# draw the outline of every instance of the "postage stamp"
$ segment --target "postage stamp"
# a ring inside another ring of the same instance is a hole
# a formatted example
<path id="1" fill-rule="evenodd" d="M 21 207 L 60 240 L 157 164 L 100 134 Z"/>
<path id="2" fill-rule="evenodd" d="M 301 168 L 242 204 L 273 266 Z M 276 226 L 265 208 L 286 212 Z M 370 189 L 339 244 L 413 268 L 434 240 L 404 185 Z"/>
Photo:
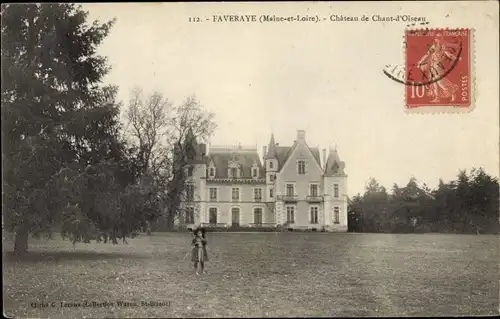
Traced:
<path id="1" fill-rule="evenodd" d="M 405 99 L 407 110 L 420 112 L 427 110 L 433 112 L 469 112 L 473 106 L 473 74 L 471 74 L 471 29 L 421 29 L 419 30 L 405 30 Z"/>

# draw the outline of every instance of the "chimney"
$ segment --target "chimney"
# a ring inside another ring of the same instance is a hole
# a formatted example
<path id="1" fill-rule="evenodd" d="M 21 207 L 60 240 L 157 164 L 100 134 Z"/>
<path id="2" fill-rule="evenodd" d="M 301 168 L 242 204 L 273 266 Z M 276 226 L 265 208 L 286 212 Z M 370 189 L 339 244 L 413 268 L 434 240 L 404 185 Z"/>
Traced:
<path id="1" fill-rule="evenodd" d="M 263 146 L 263 157 L 265 160 L 267 153 L 267 147 L 265 146 Z"/>
<path id="2" fill-rule="evenodd" d="M 298 130 L 297 133 L 297 141 L 305 141 L 305 131 L 303 130 Z"/>
<path id="3" fill-rule="evenodd" d="M 322 151 L 323 161 L 323 165 L 326 169 L 326 149 L 324 149 Z"/>

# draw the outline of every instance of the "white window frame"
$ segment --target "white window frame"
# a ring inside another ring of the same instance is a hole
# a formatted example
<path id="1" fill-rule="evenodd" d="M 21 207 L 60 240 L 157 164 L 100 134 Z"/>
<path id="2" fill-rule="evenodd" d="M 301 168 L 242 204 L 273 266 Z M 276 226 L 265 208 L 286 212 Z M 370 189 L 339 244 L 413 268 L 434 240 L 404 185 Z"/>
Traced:
<path id="1" fill-rule="evenodd" d="M 297 161 L 297 174 L 301 175 L 305 175 L 306 173 L 306 160 L 302 159 L 298 160 Z M 303 172 L 301 172 L 300 167 L 300 163 L 303 163 Z"/>
<path id="2" fill-rule="evenodd" d="M 257 187 L 253 188 L 253 201 L 256 202 L 262 202 L 263 200 L 262 191 L 262 187 Z M 260 190 L 260 197 L 258 201 L 256 195 L 256 190 L 260 189 L 258 190 Z"/>
<path id="3" fill-rule="evenodd" d="M 295 218 L 296 206 L 294 205 L 287 205 L 285 206 L 286 214 L 286 222 L 289 224 L 294 224 L 295 222 Z M 292 210 L 293 216 L 293 220 L 291 221 L 290 222 L 288 216 L 289 218 L 288 212 L 289 214 L 289 208 L 293 209 Z"/>
<path id="4" fill-rule="evenodd" d="M 211 209 L 215 209 L 216 211 L 216 223 L 214 224 L 218 224 L 219 222 L 219 208 L 216 206 L 209 206 L 207 210 L 208 217 L 207 220 L 209 224 L 213 224 L 210 221 L 210 211 Z"/>
<path id="5" fill-rule="evenodd" d="M 259 206 L 256 207 L 253 207 L 252 211 L 253 213 L 253 223 L 256 224 L 259 224 L 257 223 L 256 223 L 255 216 L 256 216 L 255 213 L 257 209 L 259 209 L 261 214 L 260 218 L 261 218 L 260 226 L 261 225 L 264 223 L 264 208 Z"/>
<path id="6" fill-rule="evenodd" d="M 238 224 L 241 224 L 241 210 L 240 206 L 231 206 L 230 209 L 230 223 L 232 226 L 233 222 L 233 209 L 237 209 L 238 211 Z"/>
<path id="7" fill-rule="evenodd" d="M 209 201 L 218 201 L 218 187 L 209 187 L 208 189 L 209 193 L 208 195 Z M 214 189 L 215 189 L 215 198 L 212 198 L 211 194 L 212 194 L 211 190 Z"/>
<path id="8" fill-rule="evenodd" d="M 229 170 L 229 177 L 232 178 L 238 178 L 239 176 L 239 172 L 237 171 L 239 171 L 237 167 L 230 167 Z M 233 169 L 236 173 L 236 175 L 233 174 Z"/>
<path id="9" fill-rule="evenodd" d="M 255 166 L 253 166 L 251 170 L 252 176 L 252 178 L 257 179 L 259 178 L 259 168 L 256 164 Z"/>
<path id="10" fill-rule="evenodd" d="M 296 196 L 296 187 L 295 183 L 294 183 L 289 182 L 285 183 L 285 196 Z M 293 190 L 292 194 L 289 194 L 288 191 L 288 186 L 291 185 Z"/>
<path id="11" fill-rule="evenodd" d="M 333 217 L 333 223 L 336 224 L 340 224 L 340 206 L 334 206 L 333 209 L 334 216 Z"/>
<path id="12" fill-rule="evenodd" d="M 276 178 L 276 174 L 275 173 L 271 173 L 267 176 L 269 176 L 269 181 L 270 183 L 275 182 Z"/>
<path id="13" fill-rule="evenodd" d="M 315 224 L 313 225 L 319 224 L 319 206 L 317 205 L 310 205 L 309 208 L 309 220 L 310 224 Z M 312 213 L 313 213 L 313 209 L 317 210 L 316 211 L 316 222 L 313 222 Z"/>
<path id="14" fill-rule="evenodd" d="M 270 188 L 269 191 L 269 196 L 270 198 L 274 198 L 274 188 Z"/>
<path id="15" fill-rule="evenodd" d="M 334 183 L 333 186 L 333 197 L 336 198 L 340 198 L 340 185 L 338 183 Z"/>
<path id="16" fill-rule="evenodd" d="M 317 197 L 320 196 L 319 183 L 310 183 L 309 186 L 309 196 L 313 197 Z M 312 186 L 316 186 L 316 195 L 313 195 L 312 192 Z"/>
<path id="17" fill-rule="evenodd" d="M 240 202 L 241 198 L 241 188 L 239 187 L 231 187 L 231 201 L 234 202 Z M 238 198 L 236 199 L 234 199 L 233 192 L 235 189 L 238 190 Z"/>
<path id="18" fill-rule="evenodd" d="M 192 206 L 187 206 L 189 207 L 185 207 L 185 224 L 194 224 L 195 222 L 195 208 Z M 188 221 L 188 211 L 191 210 L 192 210 L 192 220 L 191 218 L 189 223 Z"/>

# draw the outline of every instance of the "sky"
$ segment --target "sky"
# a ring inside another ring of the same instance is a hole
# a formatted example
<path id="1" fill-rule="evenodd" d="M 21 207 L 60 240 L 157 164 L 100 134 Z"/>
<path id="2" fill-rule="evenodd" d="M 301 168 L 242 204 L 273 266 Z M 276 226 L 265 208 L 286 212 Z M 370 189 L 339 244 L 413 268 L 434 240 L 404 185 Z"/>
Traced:
<path id="1" fill-rule="evenodd" d="M 308 146 L 323 148 L 336 146 L 341 159 L 346 163 L 349 197 L 361 192 L 371 176 L 390 189 L 394 182 L 404 186 L 411 177 L 434 188 L 441 177 L 445 182 L 455 178 L 459 170 L 482 166 L 490 175 L 499 176 L 499 89 L 498 4 L 494 2 L 437 2 L 372 3 L 336 2 L 332 3 L 194 3 L 143 3 L 85 4 L 90 20 L 107 21 L 116 17 L 116 24 L 97 52 L 107 57 L 112 69 L 104 81 L 119 87 L 119 99 L 126 103 L 133 88 L 138 86 L 147 92 L 160 91 L 176 104 L 193 94 L 208 111 L 215 113 L 217 128 L 210 140 L 212 145 L 238 144 L 256 145 L 260 154 L 269 141 L 272 132 L 279 145 L 293 145 L 298 130 L 305 130 Z M 450 28 L 474 27 L 472 76 L 475 80 L 473 111 L 462 114 L 406 114 L 404 85 L 387 78 L 382 71 L 386 64 L 404 64 L 403 34 L 408 22 L 330 22 L 330 16 L 360 16 L 364 14 L 370 18 L 374 15 L 387 16 L 408 15 L 425 18 L 429 27 Z M 320 22 L 228 23 L 212 22 L 214 15 L 230 15 L 234 14 L 292 16 L 321 16 Z M 200 17 L 201 23 L 188 22 L 190 18 Z"/>

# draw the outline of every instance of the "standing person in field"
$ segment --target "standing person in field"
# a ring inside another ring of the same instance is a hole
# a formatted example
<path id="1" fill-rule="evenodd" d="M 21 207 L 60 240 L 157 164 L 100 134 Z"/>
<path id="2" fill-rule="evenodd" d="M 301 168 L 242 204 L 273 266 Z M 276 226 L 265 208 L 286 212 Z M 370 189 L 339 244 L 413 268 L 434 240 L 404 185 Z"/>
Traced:
<path id="1" fill-rule="evenodd" d="M 198 263 L 201 268 L 201 273 L 203 274 L 205 273 L 204 268 L 204 264 L 208 259 L 207 248 L 206 250 L 207 241 L 205 237 L 205 230 L 202 228 L 198 228 L 194 230 L 194 237 L 192 241 L 192 260 L 194 263 L 194 267 L 197 275 L 201 274 L 198 270 Z"/>

